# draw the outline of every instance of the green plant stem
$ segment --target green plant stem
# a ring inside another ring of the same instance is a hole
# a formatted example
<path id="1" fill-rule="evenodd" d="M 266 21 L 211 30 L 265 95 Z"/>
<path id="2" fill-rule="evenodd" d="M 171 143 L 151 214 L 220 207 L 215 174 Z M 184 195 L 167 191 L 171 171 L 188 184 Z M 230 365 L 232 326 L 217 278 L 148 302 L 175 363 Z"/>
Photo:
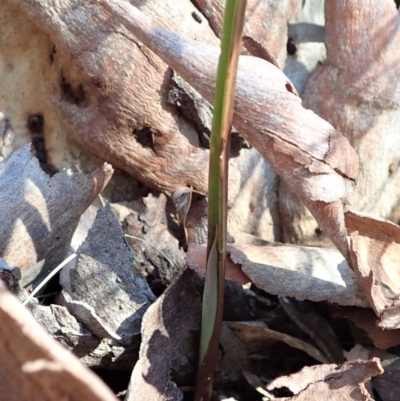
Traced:
<path id="1" fill-rule="evenodd" d="M 209 185 L 208 240 L 207 253 L 207 269 L 203 299 L 199 370 L 196 384 L 195 401 L 206 401 L 210 399 L 212 387 L 212 379 L 218 354 L 219 341 L 222 326 L 226 254 L 227 222 L 228 167 L 230 147 L 230 135 L 232 123 L 237 70 L 240 52 L 246 4 L 246 0 L 226 0 L 221 45 L 221 53 L 218 66 L 214 104 L 214 110 L 210 146 Z"/>

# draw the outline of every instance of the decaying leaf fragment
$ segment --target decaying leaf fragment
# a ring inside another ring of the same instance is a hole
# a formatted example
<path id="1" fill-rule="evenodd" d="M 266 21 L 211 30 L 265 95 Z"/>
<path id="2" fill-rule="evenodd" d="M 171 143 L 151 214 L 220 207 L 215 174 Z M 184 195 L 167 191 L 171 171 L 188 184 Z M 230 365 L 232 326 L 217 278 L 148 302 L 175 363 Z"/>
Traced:
<path id="1" fill-rule="evenodd" d="M 90 230 L 86 239 L 79 249 L 75 269 L 70 270 L 70 285 L 62 291 L 68 309 L 74 316 L 100 338 L 111 338 L 123 344 L 130 344 L 134 336 L 140 333 L 140 326 L 143 314 L 155 298 L 144 278 L 133 270 L 133 256 L 125 240 L 121 229 L 117 220 L 108 205 L 98 211 L 95 222 Z"/>
<path id="2" fill-rule="evenodd" d="M 369 301 L 375 312 L 380 319 L 379 326 L 388 329 L 400 328 L 400 226 L 383 219 L 352 211 L 348 211 L 345 216 L 346 225 L 349 237 L 350 254 L 357 277 Z"/>
<path id="3" fill-rule="evenodd" d="M 295 246 L 259 246 L 230 244 L 227 248 L 229 254 L 227 266 L 227 279 L 236 281 L 243 284 L 250 281 L 268 293 L 276 295 L 293 297 L 299 300 L 307 299 L 314 301 L 327 301 L 341 305 L 349 305 L 365 307 L 369 305 L 360 285 L 357 281 L 355 273 L 350 270 L 342 255 L 336 249 L 330 249 Z M 203 275 L 205 270 L 205 247 L 193 244 L 189 249 L 186 257 L 188 265 Z"/>
<path id="4" fill-rule="evenodd" d="M 133 371 L 128 391 L 125 401 L 177 401 L 183 399 L 183 394 L 172 381 L 170 377 L 172 361 L 178 354 L 179 345 L 188 336 L 190 331 L 200 329 L 200 321 L 201 299 L 195 273 L 189 269 L 185 269 L 160 297 L 149 308 L 143 317 L 142 330 L 142 342 L 140 352 L 140 358 Z"/>
<path id="5" fill-rule="evenodd" d="M 15 401 L 27 400 L 34 401 L 58 401 L 66 399 L 73 401 L 116 401 L 116 398 L 107 386 L 92 372 L 84 367 L 76 358 L 53 339 L 47 333 L 20 302 L 20 301 L 4 288 L 4 284 L 0 282 L 0 378 L 0 400 Z"/>
<path id="6" fill-rule="evenodd" d="M 82 214 L 108 182 L 113 172 L 112 166 L 105 164 L 90 175 L 74 174 L 69 171 L 63 171 L 50 177 L 42 171 L 36 158 L 31 155 L 29 143 L 14 152 L 0 164 L 0 209 L 3 213 L 0 225 L 0 256 L 7 262 L 10 267 L 17 267 L 21 269 L 21 284 L 25 285 L 30 283 L 38 276 L 57 266 L 65 257 L 74 231 Z"/>
<path id="7" fill-rule="evenodd" d="M 300 372 L 287 376 L 280 377 L 272 382 L 267 386 L 268 391 L 277 388 L 286 387 L 296 395 L 286 400 L 288 401 L 319 401 L 324 399 L 335 401 L 368 401 L 372 398 L 363 384 L 372 377 L 384 373 L 378 358 L 374 358 L 369 361 L 363 361 L 347 362 L 341 365 L 329 364 L 312 366 L 303 368 Z"/>

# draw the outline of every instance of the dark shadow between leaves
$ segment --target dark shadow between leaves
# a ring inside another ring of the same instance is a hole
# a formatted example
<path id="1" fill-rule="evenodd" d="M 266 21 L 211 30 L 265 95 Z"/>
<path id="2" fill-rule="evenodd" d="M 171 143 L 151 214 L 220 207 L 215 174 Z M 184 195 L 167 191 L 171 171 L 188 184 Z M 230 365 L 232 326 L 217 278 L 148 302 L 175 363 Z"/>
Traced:
<path id="1" fill-rule="evenodd" d="M 198 276 L 190 269 L 186 268 L 180 272 L 174 281 L 157 301 L 151 305 L 143 318 L 142 329 L 142 342 L 140 352 L 140 358 L 133 371 L 130 386 L 126 397 L 126 401 L 148 401 L 183 400 L 183 395 L 171 378 L 172 363 L 182 351 L 180 347 L 185 339 L 195 330 L 199 330 L 200 324 L 201 298 L 200 294 L 202 285 Z M 189 363 L 193 363 L 192 358 L 188 356 Z M 178 367 L 174 366 L 174 371 Z"/>

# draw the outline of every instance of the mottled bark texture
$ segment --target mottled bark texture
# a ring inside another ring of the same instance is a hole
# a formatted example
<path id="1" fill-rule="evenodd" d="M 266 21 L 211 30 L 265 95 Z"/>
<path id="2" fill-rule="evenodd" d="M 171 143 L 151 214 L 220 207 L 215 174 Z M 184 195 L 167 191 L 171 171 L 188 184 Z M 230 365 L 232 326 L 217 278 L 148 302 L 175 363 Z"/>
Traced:
<path id="1" fill-rule="evenodd" d="M 327 0 L 325 8 L 326 15 L 325 38 L 328 58 L 326 62 L 318 66 L 308 82 L 302 96 L 305 107 L 313 110 L 345 135 L 356 150 L 360 160 L 360 170 L 355 191 L 348 198 L 352 208 L 368 213 L 399 222 L 399 191 L 400 177 L 399 164 L 400 144 L 398 137 L 400 126 L 400 94 L 398 77 L 400 72 L 398 45 L 400 34 L 400 21 L 398 11 L 394 2 L 390 0 L 349 1 L 345 0 Z M 281 210 L 286 219 L 284 230 L 288 240 L 299 240 L 313 236 L 316 225 L 312 223 L 311 216 L 297 204 L 293 193 L 285 190 L 282 194 Z"/>

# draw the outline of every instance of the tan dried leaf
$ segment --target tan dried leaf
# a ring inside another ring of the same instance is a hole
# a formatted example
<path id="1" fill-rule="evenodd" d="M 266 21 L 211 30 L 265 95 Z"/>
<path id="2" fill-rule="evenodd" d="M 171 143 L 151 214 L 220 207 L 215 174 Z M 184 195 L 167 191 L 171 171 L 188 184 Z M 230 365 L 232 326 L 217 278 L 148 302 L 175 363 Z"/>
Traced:
<path id="1" fill-rule="evenodd" d="M 374 358 L 369 361 L 362 361 L 348 362 L 341 365 L 329 364 L 331 365 L 318 365 L 304 368 L 299 372 L 288 376 L 284 376 L 276 379 L 267 386 L 268 391 L 277 388 L 286 387 L 296 395 L 288 399 L 288 401 L 319 401 L 323 399 L 334 401 L 368 401 L 372 398 L 363 384 L 372 377 L 384 373 L 378 358 Z"/>
<path id="2" fill-rule="evenodd" d="M 339 304 L 366 307 L 370 306 L 357 280 L 354 272 L 350 270 L 342 255 L 334 249 L 330 249 L 294 246 L 259 246 L 230 244 L 227 248 L 229 255 L 227 262 L 226 278 L 244 284 L 249 281 L 270 294 L 293 297 L 300 300 L 307 299 L 314 301 L 327 301 Z M 205 267 L 205 247 L 193 245 L 189 247 L 186 259 L 189 266 L 197 271 L 200 275 L 204 275 Z"/>
<path id="3" fill-rule="evenodd" d="M 118 401 L 110 389 L 92 372 L 81 364 L 78 359 L 53 339 L 18 300 L 4 288 L 4 284 L 0 282 L 0 343 L 0 377 L 1 399 L 9 401 L 19 401 L 23 400 L 38 401 L 44 400 L 55 401 L 66 399 L 73 401 Z"/>
<path id="4" fill-rule="evenodd" d="M 400 226 L 383 219 L 352 211 L 348 211 L 345 216 L 346 226 L 348 230 L 351 260 L 359 281 L 370 303 L 380 320 L 379 326 L 386 329 L 400 328 Z"/>

